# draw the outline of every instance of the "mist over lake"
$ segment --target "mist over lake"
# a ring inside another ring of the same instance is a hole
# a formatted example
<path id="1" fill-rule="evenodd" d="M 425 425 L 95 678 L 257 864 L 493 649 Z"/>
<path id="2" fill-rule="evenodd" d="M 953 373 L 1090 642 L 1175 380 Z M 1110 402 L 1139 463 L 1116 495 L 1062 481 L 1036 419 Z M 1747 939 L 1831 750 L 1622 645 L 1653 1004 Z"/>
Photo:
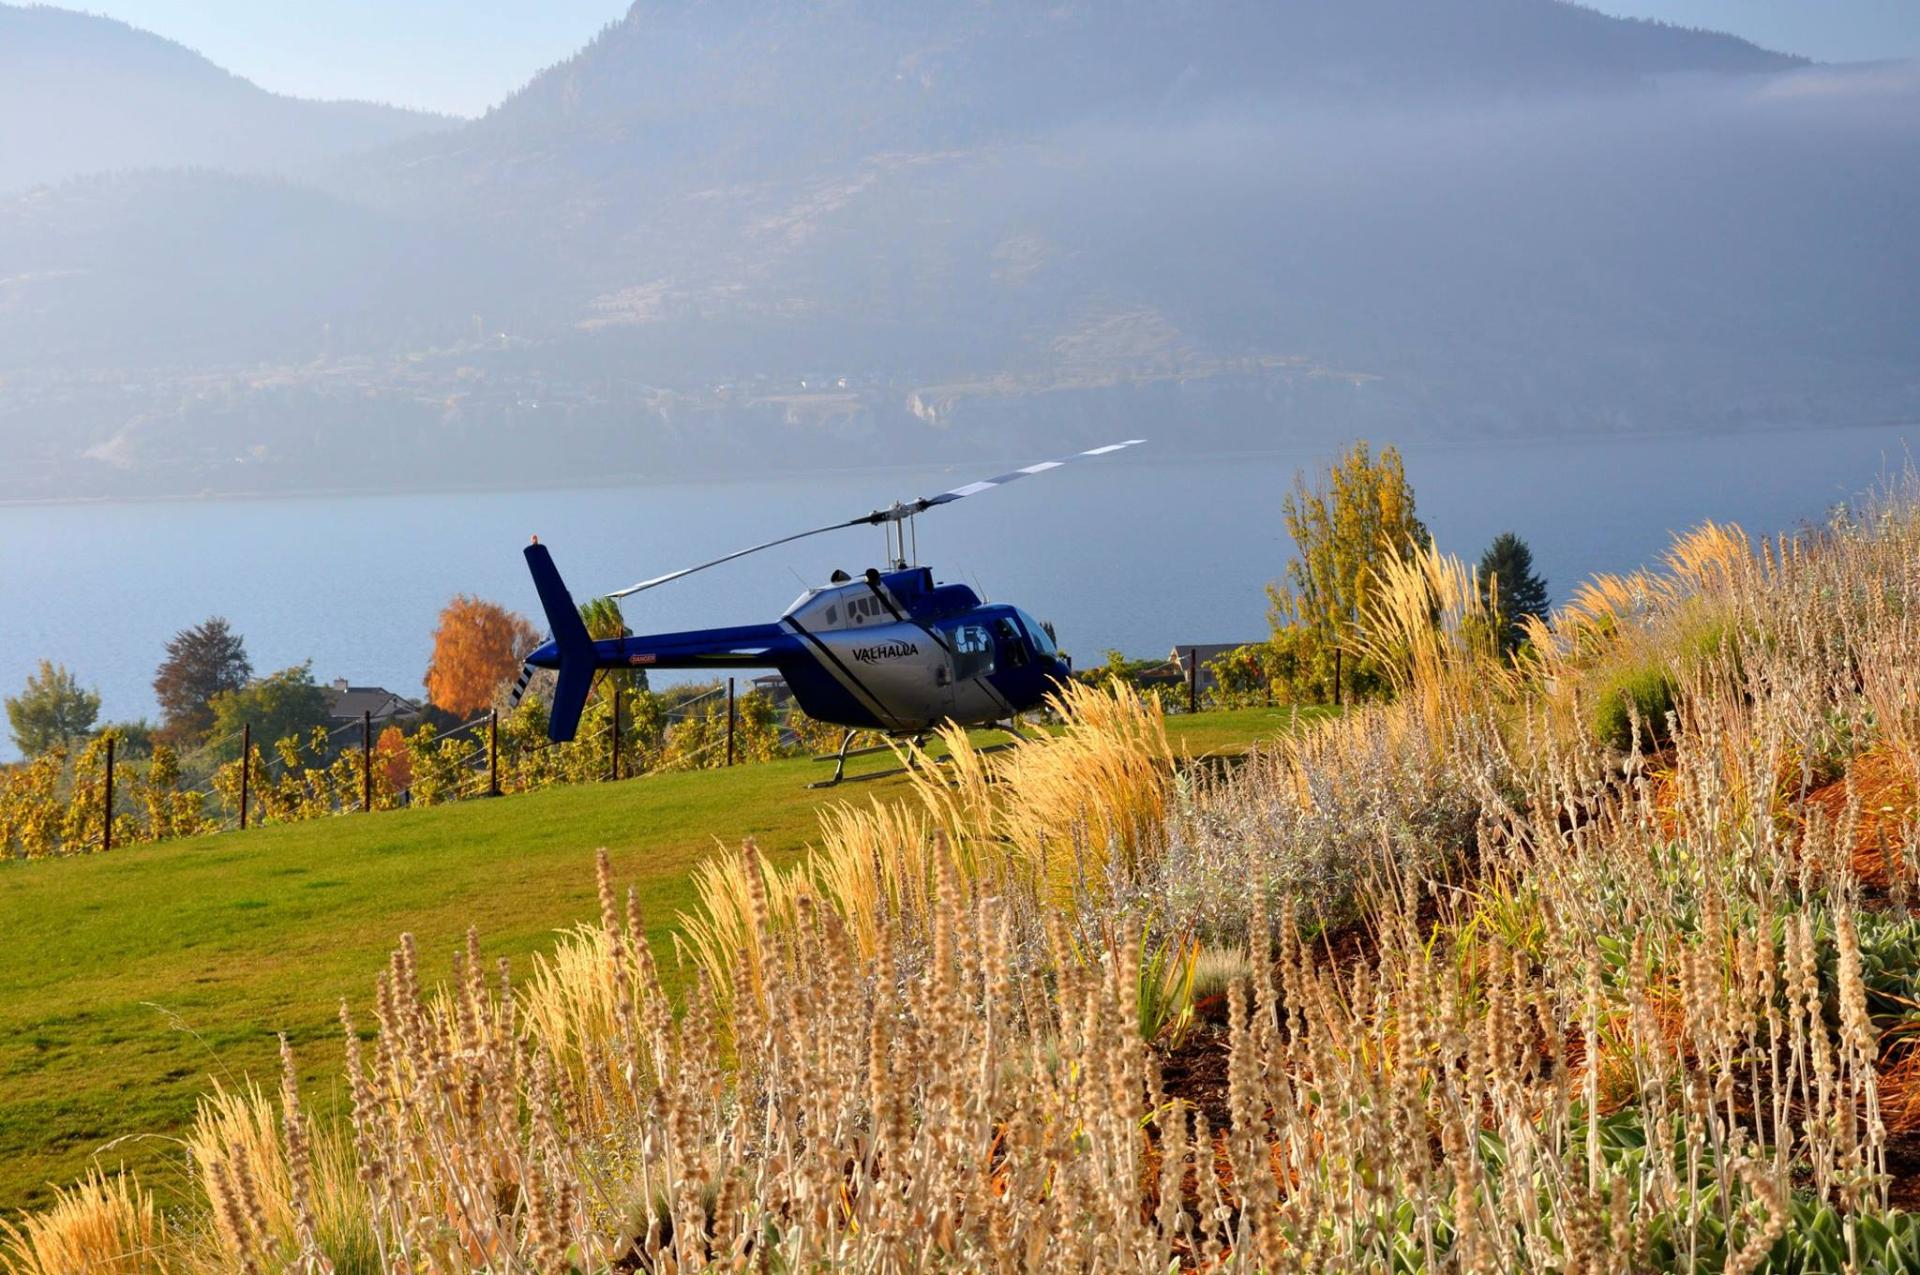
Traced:
<path id="1" fill-rule="evenodd" d="M 540 615 L 519 551 L 532 533 L 548 544 L 576 597 L 584 598 L 745 545 L 994 473 L 952 466 L 590 489 L 0 507 L 0 687 L 18 688 L 42 657 L 64 663 L 103 695 L 101 721 L 157 716 L 149 684 L 166 640 L 179 629 L 220 613 L 244 636 L 257 674 L 312 659 L 314 675 L 419 695 L 437 613 L 454 592 L 474 593 Z M 1055 621 L 1063 646 L 1084 666 L 1114 647 L 1134 657 L 1162 654 L 1178 643 L 1254 640 L 1266 636 L 1264 583 L 1282 576 L 1291 552 L 1279 500 L 1298 469 L 1321 471 L 1336 449 L 1188 458 L 1166 437 L 1121 458 L 1075 466 L 933 511 L 920 520 L 919 554 L 940 579 L 961 581 Z M 1757 535 L 1812 522 L 1906 467 L 1920 424 L 1721 436 L 1676 436 L 1403 448 L 1421 514 L 1443 548 L 1472 560 L 1503 529 L 1526 537 L 1557 601 L 1592 572 L 1629 570 L 1659 555 L 1672 533 L 1708 519 L 1738 522 Z M 861 529 L 800 543 L 704 573 L 630 601 L 625 616 L 638 633 L 767 620 L 837 567 L 857 571 L 880 562 L 881 533 Z"/>

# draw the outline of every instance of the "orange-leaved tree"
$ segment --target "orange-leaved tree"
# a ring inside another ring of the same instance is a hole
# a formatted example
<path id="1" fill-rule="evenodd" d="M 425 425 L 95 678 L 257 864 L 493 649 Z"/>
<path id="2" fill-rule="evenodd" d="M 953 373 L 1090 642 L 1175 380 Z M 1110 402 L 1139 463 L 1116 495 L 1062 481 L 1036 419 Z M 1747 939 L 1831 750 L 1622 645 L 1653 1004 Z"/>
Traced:
<path id="1" fill-rule="evenodd" d="M 443 710 L 460 715 L 471 714 L 489 705 L 499 684 L 516 676 L 522 661 L 539 641 L 539 634 L 526 619 L 494 603 L 463 594 L 454 596 L 441 613 L 425 681 L 430 701 Z"/>

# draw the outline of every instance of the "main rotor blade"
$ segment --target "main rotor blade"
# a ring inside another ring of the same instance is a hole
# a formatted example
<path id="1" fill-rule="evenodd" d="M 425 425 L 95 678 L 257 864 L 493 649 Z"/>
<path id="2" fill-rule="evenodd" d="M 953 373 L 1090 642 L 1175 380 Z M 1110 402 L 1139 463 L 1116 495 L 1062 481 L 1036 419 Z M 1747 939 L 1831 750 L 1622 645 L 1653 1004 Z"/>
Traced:
<path id="1" fill-rule="evenodd" d="M 1016 481 L 1022 478 L 1051 470 L 1080 459 L 1108 455 L 1145 442 L 1143 439 L 1134 439 L 1089 450 L 1056 460 L 1044 461 L 988 479 L 972 483 L 905 505 L 906 513 L 920 512 L 932 507 L 948 503 Z M 882 511 L 890 515 L 894 511 Z"/>
<path id="2" fill-rule="evenodd" d="M 902 503 L 845 521 L 811 529 L 751 546 L 702 563 L 647 579 L 604 596 L 617 599 L 654 588 L 758 552 L 824 533 L 858 526 L 897 522 L 925 510 L 1056 468 L 1076 460 L 1110 454 L 1147 441 L 1135 439 L 1084 451 L 1058 460 L 1045 461 L 929 497 Z"/>
<path id="3" fill-rule="evenodd" d="M 869 515 L 812 529 L 751 546 L 715 559 L 648 579 L 606 595 L 611 598 L 618 599 L 674 581 L 703 570 L 761 551 L 827 532 L 867 524 L 875 520 Z"/>

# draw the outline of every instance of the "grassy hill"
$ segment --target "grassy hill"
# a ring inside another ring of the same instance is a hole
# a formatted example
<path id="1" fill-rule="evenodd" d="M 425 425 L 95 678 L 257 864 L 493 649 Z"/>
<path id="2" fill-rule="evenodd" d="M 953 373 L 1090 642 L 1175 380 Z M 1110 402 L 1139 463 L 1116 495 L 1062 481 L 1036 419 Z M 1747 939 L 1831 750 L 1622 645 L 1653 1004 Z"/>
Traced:
<path id="1" fill-rule="evenodd" d="M 179 1153 L 174 1142 L 212 1078 L 232 1087 L 250 1074 L 274 1081 L 276 1032 L 294 1042 L 313 1101 L 323 1107 L 339 1100 L 338 1007 L 343 996 L 366 1025 L 374 978 L 403 929 L 414 934 L 431 978 L 443 977 L 469 925 L 478 927 L 488 957 L 509 956 L 520 971 L 554 932 L 594 913 L 592 853 L 606 846 L 619 880 L 638 884 L 656 950 L 669 951 L 674 913 L 693 903 L 686 872 L 702 855 L 750 837 L 775 857 L 796 854 L 814 834 L 817 810 L 830 802 L 904 795 L 898 778 L 819 792 L 803 786 L 825 769 L 794 760 L 722 771 L 659 775 L 614 785 L 581 785 L 499 800 L 331 819 L 138 847 L 95 858 L 44 861 L 0 867 L 0 1212 L 49 1199 L 49 1183 L 76 1179 L 91 1161 L 153 1170 Z M 1174 746 L 1197 755 L 1234 751 L 1288 729 L 1294 717 L 1286 710 L 1248 710 L 1169 719 Z M 161 1171 L 148 1179 L 164 1192 L 171 1176 Z"/>

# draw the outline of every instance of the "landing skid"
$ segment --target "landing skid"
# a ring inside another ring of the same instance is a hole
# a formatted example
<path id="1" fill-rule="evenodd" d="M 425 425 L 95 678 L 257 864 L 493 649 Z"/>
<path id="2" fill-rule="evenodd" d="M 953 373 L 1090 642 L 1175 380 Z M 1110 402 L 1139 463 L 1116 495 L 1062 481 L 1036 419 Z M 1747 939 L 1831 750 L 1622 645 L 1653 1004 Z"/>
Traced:
<path id="1" fill-rule="evenodd" d="M 906 773 L 915 767 L 901 766 L 850 777 L 845 775 L 846 762 L 849 758 L 893 751 L 892 744 L 873 745 L 858 749 L 849 748 L 858 731 L 848 730 L 837 753 L 813 757 L 816 762 L 835 761 L 834 774 L 829 778 L 807 784 L 808 789 L 830 788 L 845 783 L 858 783 L 898 776 Z M 1031 742 L 1030 737 L 1021 733 L 1011 722 L 987 724 L 985 728 L 999 731 L 1012 737 L 1011 741 L 990 745 L 979 750 L 982 754 L 1008 750 L 1020 742 Z M 926 735 L 922 733 L 913 737 L 916 748 L 924 745 Z M 934 766 L 948 765 L 948 758 L 931 759 Z"/>
<path id="2" fill-rule="evenodd" d="M 836 753 L 813 758 L 815 762 L 835 761 L 834 774 L 828 779 L 808 784 L 809 789 L 816 789 L 835 786 L 846 780 L 845 767 L 849 758 L 892 751 L 892 745 L 884 743 L 851 750 L 852 740 L 861 732 L 849 729 L 844 735 L 840 746 Z M 904 767 L 857 777 L 854 782 L 886 775 L 903 773 Z M 918 735 L 915 740 L 916 744 L 924 740 L 925 735 Z"/>

